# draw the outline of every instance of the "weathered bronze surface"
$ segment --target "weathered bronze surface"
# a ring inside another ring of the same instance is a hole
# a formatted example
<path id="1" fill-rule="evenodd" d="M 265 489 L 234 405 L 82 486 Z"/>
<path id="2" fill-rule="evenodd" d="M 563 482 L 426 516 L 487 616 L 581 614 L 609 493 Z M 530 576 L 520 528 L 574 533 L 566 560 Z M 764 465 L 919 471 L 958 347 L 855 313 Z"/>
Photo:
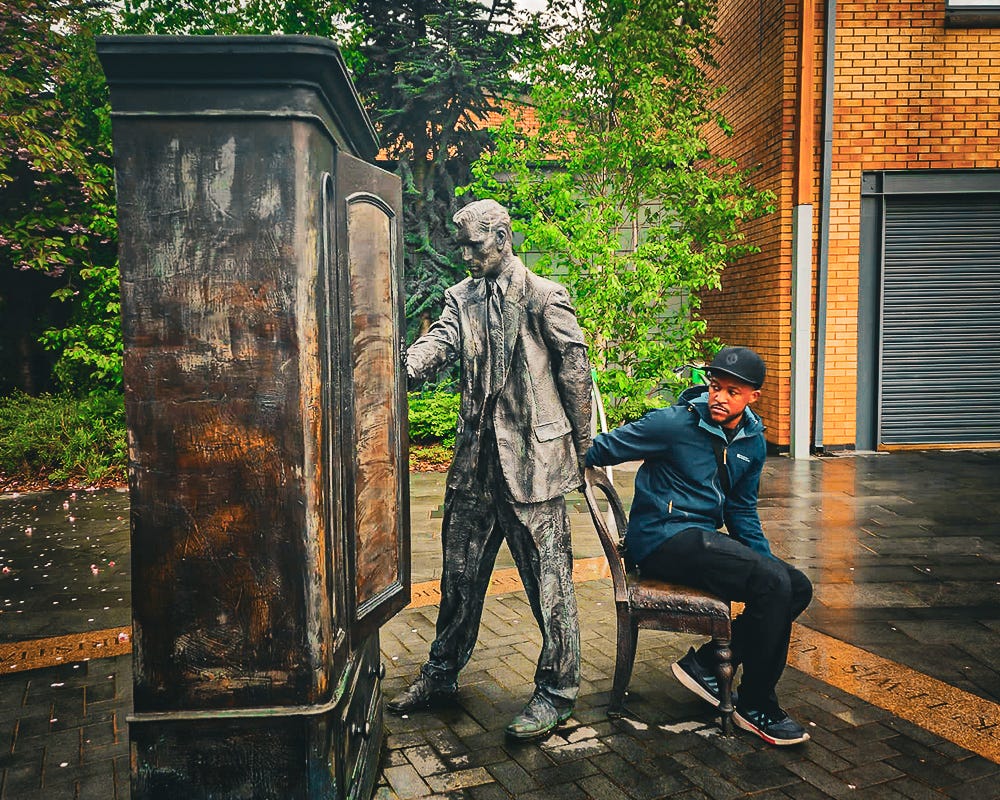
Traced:
<path id="1" fill-rule="evenodd" d="M 509 214 L 499 203 L 488 200 L 469 204 L 455 215 L 459 244 L 472 275 L 446 291 L 443 315 L 407 350 L 407 371 L 411 380 L 425 379 L 451 363 L 460 364 L 461 401 L 454 457 L 449 474 L 442 533 L 443 565 L 440 606 L 435 640 L 415 686 L 392 701 L 389 708 L 401 712 L 424 703 L 426 692 L 450 693 L 475 646 L 484 599 L 501 542 L 507 540 L 544 639 L 535 676 L 535 694 L 549 708 L 551 719 L 568 717 L 577 697 L 580 677 L 579 627 L 572 578 L 572 548 L 563 495 L 583 484 L 580 465 L 590 443 L 590 371 L 584 339 L 566 289 L 529 271 L 512 252 Z"/>
<path id="2" fill-rule="evenodd" d="M 339 797 L 370 792 L 381 732 L 377 627 L 409 600 L 408 513 L 400 290 L 400 187 L 397 179 L 352 155 L 373 156 L 375 141 L 333 43 L 310 37 L 106 37 L 98 46 L 111 88 L 119 215 L 132 535 L 135 713 L 130 722 L 134 797 Z"/>

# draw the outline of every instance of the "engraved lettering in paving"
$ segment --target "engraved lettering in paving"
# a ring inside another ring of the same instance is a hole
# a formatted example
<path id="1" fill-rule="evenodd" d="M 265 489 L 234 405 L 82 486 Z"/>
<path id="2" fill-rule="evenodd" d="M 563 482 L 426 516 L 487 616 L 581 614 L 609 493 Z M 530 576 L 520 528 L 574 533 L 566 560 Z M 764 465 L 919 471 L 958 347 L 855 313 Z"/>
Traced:
<path id="1" fill-rule="evenodd" d="M 126 627 L 94 631 L 0 645 L 0 674 L 11 673 L 63 664 L 128 654 L 131 650 L 131 629 Z"/>
<path id="2" fill-rule="evenodd" d="M 793 628 L 788 660 L 789 664 L 832 685 L 918 725 L 986 758 L 1000 763 L 1000 706 L 894 662 L 797 624 Z"/>

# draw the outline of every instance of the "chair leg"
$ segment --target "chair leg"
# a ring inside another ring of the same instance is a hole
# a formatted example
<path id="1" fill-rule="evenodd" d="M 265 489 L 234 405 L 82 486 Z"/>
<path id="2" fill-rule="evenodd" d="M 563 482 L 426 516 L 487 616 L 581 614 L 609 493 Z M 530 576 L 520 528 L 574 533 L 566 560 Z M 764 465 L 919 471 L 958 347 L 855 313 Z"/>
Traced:
<path id="1" fill-rule="evenodd" d="M 732 716 L 734 709 L 732 701 L 732 687 L 734 672 L 731 661 L 732 656 L 729 639 L 715 638 L 717 663 L 716 668 L 716 673 L 719 684 L 720 694 L 720 702 L 719 711 L 721 716 L 720 721 L 722 736 L 733 736 Z"/>
<path id="2" fill-rule="evenodd" d="M 632 671 L 636 652 L 638 627 L 629 614 L 627 607 L 617 607 L 617 649 L 615 670 L 610 702 L 608 712 L 609 717 L 620 717 L 625 715 L 624 701 L 625 693 Z"/>

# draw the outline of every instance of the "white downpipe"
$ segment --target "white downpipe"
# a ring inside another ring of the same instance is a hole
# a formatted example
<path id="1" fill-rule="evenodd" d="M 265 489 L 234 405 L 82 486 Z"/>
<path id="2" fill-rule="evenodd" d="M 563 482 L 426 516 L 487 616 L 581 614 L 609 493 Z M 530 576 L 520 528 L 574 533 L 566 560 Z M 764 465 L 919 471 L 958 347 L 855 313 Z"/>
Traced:
<path id="1" fill-rule="evenodd" d="M 794 459 L 808 459 L 810 455 L 810 385 L 811 343 L 811 296 L 813 253 L 812 231 L 813 227 L 813 205 L 801 204 L 795 207 L 792 236 L 793 250 L 792 278 L 791 403 L 790 456 Z"/>
<path id="2" fill-rule="evenodd" d="M 596 373 L 592 373 L 592 409 L 591 432 L 592 436 L 596 436 L 599 433 L 604 433 L 608 431 L 608 426 L 603 399 L 597 384 L 596 377 Z M 605 468 L 608 479 L 613 481 L 612 469 L 610 466 Z"/>

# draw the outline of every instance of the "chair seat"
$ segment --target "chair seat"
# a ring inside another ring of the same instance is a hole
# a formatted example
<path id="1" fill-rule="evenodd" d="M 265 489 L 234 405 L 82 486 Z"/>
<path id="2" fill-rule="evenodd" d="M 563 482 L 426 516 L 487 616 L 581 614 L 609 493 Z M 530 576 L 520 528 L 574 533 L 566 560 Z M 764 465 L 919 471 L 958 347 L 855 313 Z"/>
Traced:
<path id="1" fill-rule="evenodd" d="M 730 616 L 730 603 L 712 594 L 689 587 L 648 578 L 643 578 L 634 573 L 629 573 L 627 577 L 630 604 L 637 609 L 715 617 L 721 620 L 728 620 Z"/>

